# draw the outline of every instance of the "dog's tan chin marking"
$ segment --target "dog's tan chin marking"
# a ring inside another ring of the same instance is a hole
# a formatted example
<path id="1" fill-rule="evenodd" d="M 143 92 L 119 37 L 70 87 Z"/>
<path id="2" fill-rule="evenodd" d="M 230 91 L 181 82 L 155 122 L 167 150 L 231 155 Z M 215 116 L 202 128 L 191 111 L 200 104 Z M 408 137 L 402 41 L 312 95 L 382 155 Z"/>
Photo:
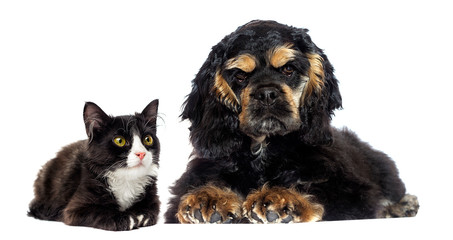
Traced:
<path id="1" fill-rule="evenodd" d="M 256 137 L 252 137 L 252 138 L 256 143 L 260 143 L 264 142 L 265 138 L 266 140 L 266 135 L 261 135 L 263 136 Z"/>

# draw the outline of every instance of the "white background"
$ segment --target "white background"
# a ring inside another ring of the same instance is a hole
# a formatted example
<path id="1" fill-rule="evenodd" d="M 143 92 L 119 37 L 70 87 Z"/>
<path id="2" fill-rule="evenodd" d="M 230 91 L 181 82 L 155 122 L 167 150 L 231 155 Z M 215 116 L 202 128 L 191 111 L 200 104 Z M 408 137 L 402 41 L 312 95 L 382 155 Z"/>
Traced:
<path id="1" fill-rule="evenodd" d="M 285 1 L 158 1 L 16 1 L 0 2 L 0 133 L 1 165 L 0 206 L 1 234 L 21 239 L 22 235 L 55 238 L 67 237 L 77 239 L 84 237 L 121 238 L 161 238 L 166 237 L 203 238 L 294 237 L 384 238 L 416 237 L 451 238 L 452 192 L 450 173 L 452 140 L 451 114 L 452 96 L 451 58 L 453 42 L 451 8 L 447 1 Z M 121 115 L 139 112 L 153 99 L 160 98 L 160 117 L 158 132 L 162 147 L 161 151 L 159 185 L 163 214 L 169 194 L 167 189 L 184 171 L 191 149 L 188 138 L 188 122 L 180 122 L 179 115 L 183 101 L 191 89 L 191 82 L 213 46 L 239 26 L 253 19 L 271 19 L 294 26 L 308 28 L 313 41 L 325 51 L 335 68 L 343 99 L 344 110 L 337 111 L 333 123 L 337 127 L 347 126 L 374 147 L 387 153 L 394 159 L 409 192 L 419 197 L 421 207 L 417 218 L 382 220 L 348 221 L 272 226 L 194 226 L 164 225 L 162 218 L 156 226 L 124 233 L 113 233 L 81 227 L 70 227 L 60 223 L 41 221 L 26 217 L 28 203 L 33 197 L 33 182 L 40 167 L 65 145 L 86 137 L 82 116 L 84 101 L 93 101 L 111 115 Z"/>

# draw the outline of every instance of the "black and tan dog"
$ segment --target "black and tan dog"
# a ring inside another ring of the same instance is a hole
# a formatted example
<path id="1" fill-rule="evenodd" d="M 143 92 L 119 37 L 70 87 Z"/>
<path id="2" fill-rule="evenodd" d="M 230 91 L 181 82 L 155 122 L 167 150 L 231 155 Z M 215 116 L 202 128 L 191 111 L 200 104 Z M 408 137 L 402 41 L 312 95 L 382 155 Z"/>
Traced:
<path id="1" fill-rule="evenodd" d="M 372 148 L 347 129 L 337 130 L 330 125 L 333 110 L 341 108 L 342 103 L 337 80 L 333 73 L 333 67 L 324 53 L 311 40 L 306 30 L 283 25 L 272 21 L 251 21 L 226 37 L 214 47 L 193 82 L 193 88 L 186 101 L 181 118 L 191 120 L 190 134 L 194 152 L 186 171 L 171 189 L 174 196 L 170 201 L 169 209 L 165 215 L 167 222 L 196 223 L 224 223 L 229 222 L 280 223 L 330 220 L 414 216 L 418 209 L 417 197 L 406 194 L 404 184 L 400 179 L 395 164 L 387 155 Z"/>

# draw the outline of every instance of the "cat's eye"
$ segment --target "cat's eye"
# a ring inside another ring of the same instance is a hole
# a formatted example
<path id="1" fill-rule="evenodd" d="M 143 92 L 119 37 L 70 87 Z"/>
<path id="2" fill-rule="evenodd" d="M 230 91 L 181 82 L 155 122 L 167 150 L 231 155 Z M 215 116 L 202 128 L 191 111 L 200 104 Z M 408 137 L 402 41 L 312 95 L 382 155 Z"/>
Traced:
<path id="1" fill-rule="evenodd" d="M 126 145 L 126 139 L 122 136 L 117 136 L 113 138 L 114 145 L 115 143 L 117 146 L 122 147 Z"/>
<path id="2" fill-rule="evenodd" d="M 144 144 L 147 146 L 151 146 L 153 143 L 153 139 L 151 135 L 146 135 L 143 139 Z"/>

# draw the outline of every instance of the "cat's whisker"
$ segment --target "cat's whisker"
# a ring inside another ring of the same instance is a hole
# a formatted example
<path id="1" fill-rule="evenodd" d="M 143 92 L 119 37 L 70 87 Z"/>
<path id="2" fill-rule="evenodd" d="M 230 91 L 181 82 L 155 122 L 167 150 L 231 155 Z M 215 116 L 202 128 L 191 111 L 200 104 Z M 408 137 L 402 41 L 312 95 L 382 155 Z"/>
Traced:
<path id="1" fill-rule="evenodd" d="M 100 173 L 98 175 L 96 178 L 96 179 L 100 179 L 105 178 L 108 174 L 109 172 L 113 172 L 115 169 L 122 168 L 127 166 L 127 162 L 123 161 L 120 161 L 113 164 L 105 169 Z"/>

